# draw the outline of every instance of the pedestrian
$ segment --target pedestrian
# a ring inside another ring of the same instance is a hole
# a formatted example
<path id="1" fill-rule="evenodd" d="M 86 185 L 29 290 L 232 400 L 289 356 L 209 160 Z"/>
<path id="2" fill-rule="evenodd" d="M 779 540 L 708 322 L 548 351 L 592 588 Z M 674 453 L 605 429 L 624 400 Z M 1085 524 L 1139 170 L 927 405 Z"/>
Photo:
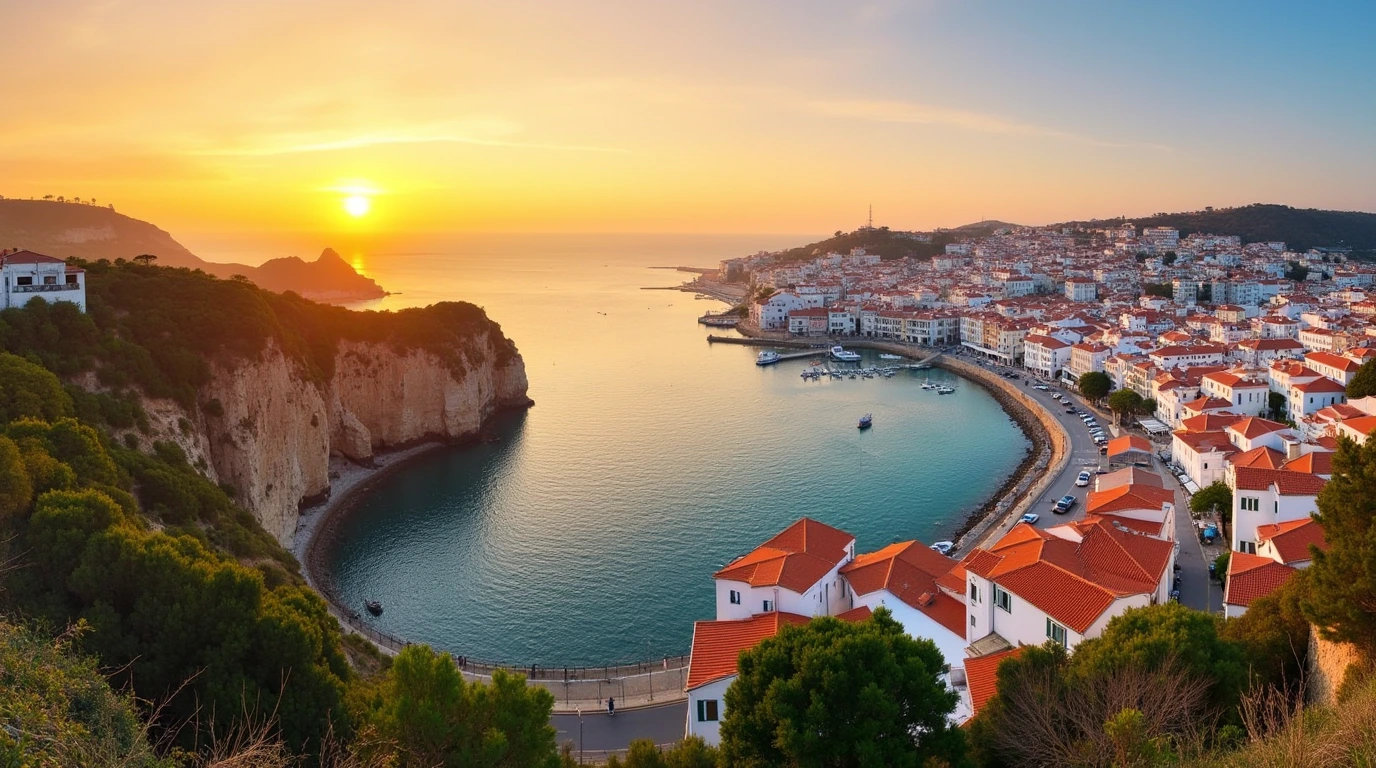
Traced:
<path id="1" fill-rule="evenodd" d="M 615 712 L 615 702 L 614 697 L 610 696 L 608 698 L 607 707 L 609 716 L 614 716 Z"/>

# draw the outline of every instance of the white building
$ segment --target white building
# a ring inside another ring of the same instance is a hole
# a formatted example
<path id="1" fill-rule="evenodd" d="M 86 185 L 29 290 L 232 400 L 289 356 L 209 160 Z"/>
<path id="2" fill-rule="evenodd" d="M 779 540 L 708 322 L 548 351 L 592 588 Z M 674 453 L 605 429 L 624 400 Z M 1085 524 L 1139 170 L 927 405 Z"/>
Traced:
<path id="1" fill-rule="evenodd" d="M 1023 338 L 1024 347 L 1023 351 L 1024 367 L 1045 378 L 1057 377 L 1062 370 L 1068 367 L 1071 357 L 1072 345 L 1055 337 L 1037 334 L 1030 334 Z"/>
<path id="2" fill-rule="evenodd" d="M 1064 285 L 1064 292 L 1067 299 L 1076 302 L 1090 302 L 1095 301 L 1097 294 L 1097 285 L 1094 280 L 1086 278 L 1068 278 Z"/>
<path id="3" fill-rule="evenodd" d="M 839 575 L 840 568 L 855 557 L 855 539 L 851 535 L 808 518 L 803 518 L 751 552 L 731 562 L 715 574 L 717 619 L 744 619 L 760 613 L 780 611 L 807 616 L 834 615 L 852 607 L 846 585 Z"/>
<path id="4" fill-rule="evenodd" d="M 1308 473 L 1255 467 L 1231 466 L 1227 472 L 1227 482 L 1233 493 L 1232 550 L 1257 554 L 1258 530 L 1263 526 L 1307 519 L 1317 510 L 1316 499 L 1326 482 L 1322 477 Z"/>
<path id="5" fill-rule="evenodd" d="M 808 302 L 796 294 L 785 291 L 779 291 L 769 297 L 755 300 L 750 306 L 750 319 L 760 330 L 786 330 L 788 326 L 788 316 L 791 311 L 802 309 L 809 306 Z"/>
<path id="6" fill-rule="evenodd" d="M 955 665 L 965 656 L 965 629 L 966 609 L 962 593 L 943 590 L 937 582 L 957 565 L 955 561 L 933 551 L 919 541 L 898 542 L 873 553 L 863 554 L 842 568 L 841 573 L 848 583 L 856 606 L 870 609 L 887 608 L 911 637 L 932 639 L 949 664 Z"/>
<path id="7" fill-rule="evenodd" d="M 0 309 L 22 307 L 35 298 L 42 298 L 49 302 L 64 301 L 76 304 L 82 311 L 86 310 L 85 270 L 70 266 L 60 259 L 24 250 L 0 253 Z"/>

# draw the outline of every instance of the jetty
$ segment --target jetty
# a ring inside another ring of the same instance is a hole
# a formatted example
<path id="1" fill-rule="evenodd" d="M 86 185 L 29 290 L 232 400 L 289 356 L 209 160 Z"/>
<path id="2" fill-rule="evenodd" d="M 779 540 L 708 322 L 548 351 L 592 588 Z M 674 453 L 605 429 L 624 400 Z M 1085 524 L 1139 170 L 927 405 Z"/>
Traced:
<path id="1" fill-rule="evenodd" d="M 818 354 L 825 355 L 830 346 L 841 343 L 848 347 L 873 350 L 895 354 L 899 354 L 916 361 L 903 367 L 920 370 L 930 367 L 943 354 L 941 350 L 934 351 L 929 348 L 881 340 L 849 338 L 820 342 L 798 339 L 777 339 L 725 336 L 710 334 L 706 337 L 708 342 L 780 348 L 800 348 L 808 351 L 779 356 L 780 360 L 800 358 Z"/>

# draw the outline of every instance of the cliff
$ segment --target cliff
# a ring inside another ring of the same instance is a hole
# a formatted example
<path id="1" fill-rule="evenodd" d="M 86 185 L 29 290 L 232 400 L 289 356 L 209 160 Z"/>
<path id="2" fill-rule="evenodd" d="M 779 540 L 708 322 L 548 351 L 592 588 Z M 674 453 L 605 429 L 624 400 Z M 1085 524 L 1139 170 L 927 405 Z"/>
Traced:
<path id="1" fill-rule="evenodd" d="M 188 410 L 173 400 L 146 400 L 144 406 L 156 431 L 178 443 L 193 463 L 202 463 L 212 480 L 234 487 L 236 499 L 280 542 L 290 547 L 302 501 L 329 493 L 328 462 L 332 454 L 367 463 L 375 450 L 426 440 L 461 442 L 478 436 L 488 418 L 500 410 L 529 405 L 524 365 L 519 354 L 501 364 L 497 355 L 479 355 L 456 368 L 426 350 L 399 351 L 386 344 L 342 341 L 334 357 L 334 375 L 322 381 L 314 380 L 274 344 L 256 360 L 214 364 L 210 381 L 200 390 L 205 402 L 217 402 L 217 408 Z M 474 340 L 480 350 L 507 341 L 486 336 Z M 183 418 L 194 426 L 191 430 L 177 428 Z"/>
<path id="2" fill-rule="evenodd" d="M 148 222 L 117 213 L 111 208 L 77 203 L 36 200 L 0 199 L 0 248 L 24 248 L 60 258 L 127 260 L 142 254 L 156 255 L 158 265 L 199 269 L 223 279 L 242 274 L 258 286 L 275 292 L 292 291 L 312 300 L 342 302 L 377 298 L 387 294 L 374 280 L 358 273 L 332 250 L 326 249 L 314 263 L 293 257 L 270 260 L 257 268 L 244 264 L 209 262 L 195 255 L 165 231 Z"/>

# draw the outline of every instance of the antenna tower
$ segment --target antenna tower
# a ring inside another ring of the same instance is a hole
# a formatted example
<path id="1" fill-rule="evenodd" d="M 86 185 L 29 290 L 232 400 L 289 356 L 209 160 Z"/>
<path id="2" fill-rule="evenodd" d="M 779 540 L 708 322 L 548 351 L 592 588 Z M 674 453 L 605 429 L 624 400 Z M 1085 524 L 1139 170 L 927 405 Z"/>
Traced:
<path id="1" fill-rule="evenodd" d="M 873 227 L 872 204 L 869 205 L 869 210 L 867 228 L 872 229 Z"/>

